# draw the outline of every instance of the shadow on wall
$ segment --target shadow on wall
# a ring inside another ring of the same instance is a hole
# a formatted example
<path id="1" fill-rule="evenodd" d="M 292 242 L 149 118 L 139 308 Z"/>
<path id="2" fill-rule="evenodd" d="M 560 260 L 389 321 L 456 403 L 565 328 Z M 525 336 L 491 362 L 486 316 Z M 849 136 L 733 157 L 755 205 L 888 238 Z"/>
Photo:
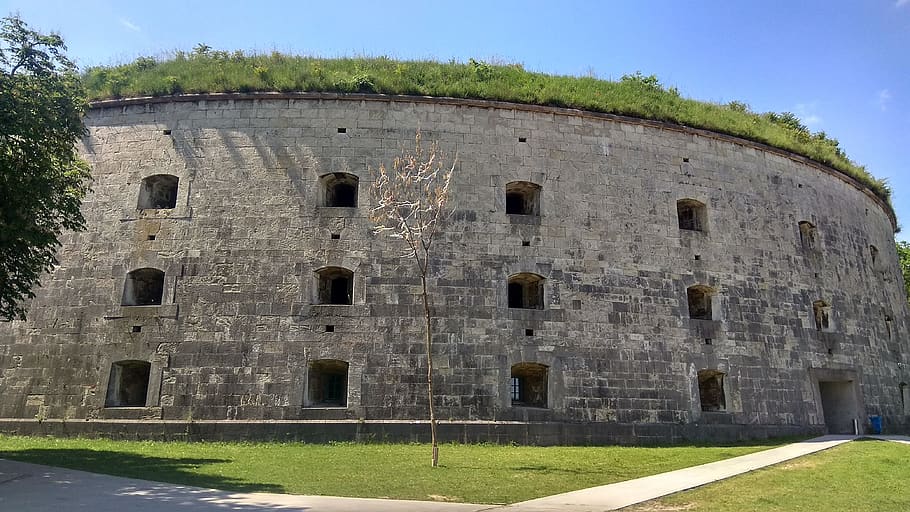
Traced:
<path id="1" fill-rule="evenodd" d="M 112 451 L 77 449 L 27 449 L 25 450 L 0 450 L 0 458 L 25 462 L 73 469 L 122 477 L 175 483 L 184 485 L 244 492 L 257 492 L 282 493 L 286 492 L 283 486 L 274 484 L 250 482 L 229 476 L 198 473 L 205 465 L 231 463 L 230 459 L 166 458 Z"/>

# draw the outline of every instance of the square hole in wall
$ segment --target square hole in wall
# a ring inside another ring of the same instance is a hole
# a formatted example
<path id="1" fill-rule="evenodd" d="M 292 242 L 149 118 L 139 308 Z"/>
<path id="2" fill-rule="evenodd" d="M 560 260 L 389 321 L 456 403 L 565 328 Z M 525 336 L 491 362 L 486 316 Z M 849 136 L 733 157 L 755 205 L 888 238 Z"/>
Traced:
<path id="1" fill-rule="evenodd" d="M 335 326 L 333 325 L 326 325 L 325 328 L 325 332 L 335 332 Z"/>
<path id="2" fill-rule="evenodd" d="M 521 245 L 524 247 L 529 247 L 531 244 L 531 242 L 526 240 L 524 242 L 523 240 Z"/>
<path id="3" fill-rule="evenodd" d="M 342 134 L 343 134 L 347 133 L 347 129 L 344 127 L 338 127 L 337 129 L 337 133 Z"/>
<path id="4" fill-rule="evenodd" d="M 138 325 L 133 325 L 130 332 L 137 333 L 141 332 L 142 328 L 142 326 Z"/>
<path id="5" fill-rule="evenodd" d="M 578 310 L 582 309 L 581 308 L 582 302 L 583 301 L 576 299 L 572 301 L 573 309 Z"/>
<path id="6" fill-rule="evenodd" d="M 699 261 L 701 260 L 701 255 L 699 254 L 695 254 L 694 256 L 694 260 Z"/>
<path id="7" fill-rule="evenodd" d="M 682 159 L 684 163 L 687 163 L 691 160 L 687 157 L 685 157 Z"/>
<path id="8" fill-rule="evenodd" d="M 151 234 L 147 236 L 147 240 L 156 240 L 156 235 L 152 234 Z"/>
<path id="9" fill-rule="evenodd" d="M 333 240 L 339 240 L 340 238 L 340 234 L 338 233 L 332 233 L 329 237 Z"/>
<path id="10" fill-rule="evenodd" d="M 833 349 L 830 348 L 828 349 L 827 350 L 828 355 L 833 355 Z"/>
<path id="11" fill-rule="evenodd" d="M 534 334 L 534 330 L 532 329 L 525 329 L 525 335 L 528 336 L 533 336 Z"/>
<path id="12" fill-rule="evenodd" d="M 519 143 L 525 143 L 527 142 L 527 138 L 525 137 L 519 137 L 518 140 Z"/>
<path id="13" fill-rule="evenodd" d="M 711 338 L 706 338 L 704 339 L 705 345 L 713 345 L 713 339 Z"/>
<path id="14" fill-rule="evenodd" d="M 170 129 L 166 129 L 162 131 L 163 135 L 171 135 L 172 131 Z"/>

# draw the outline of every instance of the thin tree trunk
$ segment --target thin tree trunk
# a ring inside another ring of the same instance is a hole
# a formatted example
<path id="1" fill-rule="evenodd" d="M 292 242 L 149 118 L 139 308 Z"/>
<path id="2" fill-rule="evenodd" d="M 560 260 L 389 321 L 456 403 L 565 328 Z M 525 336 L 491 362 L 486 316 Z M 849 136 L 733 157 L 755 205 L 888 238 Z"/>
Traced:
<path id="1" fill-rule="evenodd" d="M 438 453 L 437 430 L 434 402 L 433 378 L 432 343 L 431 320 L 431 315 L 428 301 L 428 297 L 426 277 L 426 270 L 421 274 L 422 290 L 422 294 L 426 325 L 426 350 L 428 363 L 427 376 L 427 385 L 431 434 L 432 458 L 432 467 L 438 467 Z"/>

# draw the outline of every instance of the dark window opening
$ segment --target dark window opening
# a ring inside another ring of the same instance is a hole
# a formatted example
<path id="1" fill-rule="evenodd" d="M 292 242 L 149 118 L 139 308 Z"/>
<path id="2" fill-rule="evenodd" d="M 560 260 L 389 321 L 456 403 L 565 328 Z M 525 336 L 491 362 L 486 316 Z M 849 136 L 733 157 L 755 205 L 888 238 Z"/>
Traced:
<path id="1" fill-rule="evenodd" d="M 521 273 L 510 276 L 508 282 L 508 308 L 533 309 L 543 309 L 543 277 L 536 274 L 528 273 Z"/>
<path id="2" fill-rule="evenodd" d="M 339 267 L 328 267 L 317 271 L 318 289 L 318 295 L 317 299 L 319 304 L 349 305 L 353 303 L 352 299 L 353 293 L 353 272 L 347 269 Z"/>
<path id="3" fill-rule="evenodd" d="M 164 287 L 164 272 L 154 268 L 141 268 L 128 273 L 125 281 L 121 304 L 125 306 L 135 306 L 158 305 L 162 304 L 162 300 Z"/>
<path id="4" fill-rule="evenodd" d="M 680 230 L 700 231 L 704 231 L 706 226 L 706 205 L 700 202 L 692 199 L 682 199 L 677 202 L 678 225 Z"/>
<path id="5" fill-rule="evenodd" d="M 347 407 L 348 362 L 336 360 L 317 360 L 310 365 L 308 379 L 308 402 L 310 406 L 333 407 Z"/>
<path id="6" fill-rule="evenodd" d="M 168 129 L 166 129 L 161 132 L 165 135 L 171 135 L 172 131 Z"/>
<path id="7" fill-rule="evenodd" d="M 326 325 L 325 328 L 325 332 L 330 333 L 334 332 L 335 330 L 335 326 L 333 325 Z"/>
<path id="8" fill-rule="evenodd" d="M 879 251 L 875 245 L 870 245 L 869 248 L 871 260 L 872 265 L 874 266 L 877 262 Z"/>
<path id="9" fill-rule="evenodd" d="M 147 236 L 147 240 L 151 241 L 156 240 L 156 235 L 151 234 Z"/>
<path id="10" fill-rule="evenodd" d="M 177 196 L 179 177 L 165 174 L 160 174 L 146 177 L 142 180 L 137 208 L 141 210 L 152 209 L 172 209 L 176 207 Z"/>
<path id="11" fill-rule="evenodd" d="M 899 384 L 899 388 L 901 396 L 902 409 L 904 415 L 910 415 L 910 387 L 906 382 L 902 382 Z"/>
<path id="12" fill-rule="evenodd" d="M 336 233 L 332 233 L 330 236 L 330 239 L 335 240 L 339 240 L 340 238 L 340 234 Z"/>
<path id="13" fill-rule="evenodd" d="M 532 329 L 525 329 L 525 335 L 528 336 L 533 336 L 534 334 L 534 330 Z"/>
<path id="14" fill-rule="evenodd" d="M 527 142 L 527 138 L 525 137 L 519 137 L 518 140 L 519 143 L 525 143 Z"/>
<path id="15" fill-rule="evenodd" d="M 135 325 L 131 327 L 131 332 L 136 333 L 142 332 L 141 331 L 143 326 Z"/>
<path id="16" fill-rule="evenodd" d="M 529 241 L 522 241 L 522 246 L 525 247 L 529 247 L 531 244 L 531 242 Z"/>
<path id="17" fill-rule="evenodd" d="M 724 390 L 724 373 L 714 370 L 702 370 L 697 373 L 700 403 L 702 411 L 722 411 L 726 410 Z"/>
<path id="18" fill-rule="evenodd" d="M 338 127 L 337 129 L 337 133 L 341 134 L 345 134 L 347 131 L 345 127 Z"/>
<path id="19" fill-rule="evenodd" d="M 813 311 L 815 326 L 818 331 L 830 331 L 832 326 L 831 319 L 831 305 L 822 300 L 813 301 Z"/>
<path id="20" fill-rule="evenodd" d="M 540 213 L 539 203 L 541 186 L 528 182 L 511 182 L 506 185 L 506 213 L 516 215 L 529 215 L 538 216 Z"/>
<path id="21" fill-rule="evenodd" d="M 548 370 L 547 366 L 536 363 L 522 363 L 511 366 L 511 400 L 513 406 L 521 406 L 547 408 L 547 390 Z"/>
<path id="22" fill-rule="evenodd" d="M 706 286 L 698 285 L 687 288 L 687 297 L 689 313 L 690 318 L 694 319 L 709 320 L 713 319 L 712 300 L 713 290 Z"/>
<path id="23" fill-rule="evenodd" d="M 346 173 L 333 173 L 321 177 L 320 180 L 322 185 L 323 199 L 322 205 L 328 207 L 357 207 L 358 186 L 359 180 L 357 176 Z"/>
<path id="24" fill-rule="evenodd" d="M 713 343 L 713 339 L 711 338 L 705 338 L 704 341 L 705 341 L 705 345 L 712 345 Z"/>
<path id="25" fill-rule="evenodd" d="M 799 228 L 800 240 L 802 247 L 806 250 L 814 250 L 817 248 L 818 230 L 816 226 L 810 222 L 806 221 L 801 221 L 798 225 Z"/>
<path id="26" fill-rule="evenodd" d="M 112 363 L 105 404 L 106 407 L 146 407 L 151 364 L 145 361 L 130 360 Z"/>

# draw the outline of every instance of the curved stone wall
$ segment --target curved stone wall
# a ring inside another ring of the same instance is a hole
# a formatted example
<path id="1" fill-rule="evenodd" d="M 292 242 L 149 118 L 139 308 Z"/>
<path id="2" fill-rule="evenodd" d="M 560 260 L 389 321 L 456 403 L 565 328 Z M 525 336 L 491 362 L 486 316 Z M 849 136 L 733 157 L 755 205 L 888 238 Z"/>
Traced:
<path id="1" fill-rule="evenodd" d="M 433 260 L 437 329 L 435 363 L 439 418 L 455 420 L 544 422 L 610 429 L 637 425 L 636 435 L 666 436 L 669 427 L 824 431 L 863 429 L 868 415 L 884 415 L 886 430 L 905 427 L 910 408 L 908 314 L 894 248 L 892 212 L 854 180 L 795 155 L 731 137 L 647 121 L 561 109 L 474 101 L 304 94 L 300 95 L 229 95 L 100 103 L 88 112 L 84 154 L 94 170 L 93 192 L 83 205 L 89 230 L 65 238 L 57 269 L 45 279 L 25 321 L 0 325 L 0 418 L 219 420 L 406 420 L 426 417 L 425 372 L 419 281 L 396 241 L 373 235 L 368 222 L 370 167 L 392 159 L 401 147 L 411 146 L 416 128 L 458 159 L 454 190 L 457 208 Z M 353 193 L 326 183 L 357 184 Z"/>

